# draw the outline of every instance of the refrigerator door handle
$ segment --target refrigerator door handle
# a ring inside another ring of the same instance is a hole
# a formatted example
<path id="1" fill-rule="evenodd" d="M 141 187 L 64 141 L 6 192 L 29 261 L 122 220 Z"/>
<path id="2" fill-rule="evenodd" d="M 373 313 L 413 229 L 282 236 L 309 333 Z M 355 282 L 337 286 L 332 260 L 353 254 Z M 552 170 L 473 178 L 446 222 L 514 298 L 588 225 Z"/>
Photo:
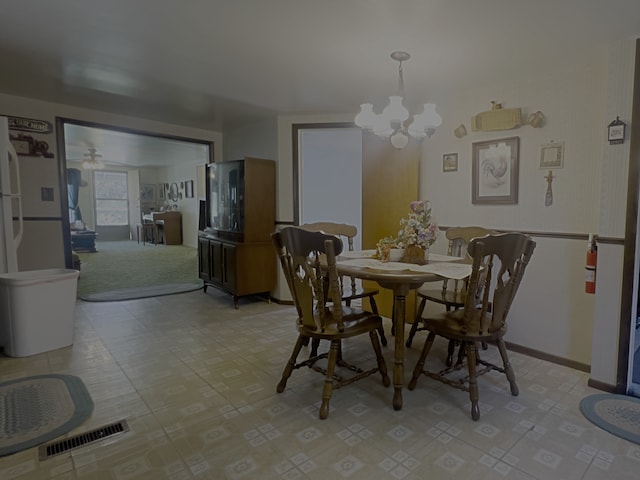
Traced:
<path id="1" fill-rule="evenodd" d="M 3 196 L 18 200 L 17 201 L 18 209 L 18 229 L 14 236 L 14 245 L 16 250 L 21 241 L 23 233 L 23 223 L 22 202 L 20 178 L 19 157 L 12 144 L 8 141 L 9 158 L 9 162 L 13 161 L 15 165 L 17 191 L 11 194 Z"/>

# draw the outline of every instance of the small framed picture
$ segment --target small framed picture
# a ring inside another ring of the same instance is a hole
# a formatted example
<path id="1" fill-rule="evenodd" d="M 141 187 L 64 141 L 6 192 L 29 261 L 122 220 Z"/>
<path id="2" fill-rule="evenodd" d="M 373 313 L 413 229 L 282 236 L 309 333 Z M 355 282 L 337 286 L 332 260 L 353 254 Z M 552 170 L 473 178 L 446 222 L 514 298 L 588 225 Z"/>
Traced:
<path id="1" fill-rule="evenodd" d="M 617 116 L 616 119 L 608 125 L 608 140 L 610 144 L 622 144 L 624 141 L 626 124 L 619 119 Z"/>
<path id="2" fill-rule="evenodd" d="M 165 198 L 165 185 L 164 183 L 160 183 L 159 185 L 158 183 L 158 196 L 159 200 L 164 200 Z"/>
<path id="3" fill-rule="evenodd" d="M 144 203 L 150 203 L 155 201 L 155 192 L 156 186 L 153 184 L 142 184 L 140 188 L 140 201 Z"/>
<path id="4" fill-rule="evenodd" d="M 540 149 L 540 154 L 539 169 L 549 170 L 550 169 L 558 169 L 563 168 L 564 146 L 564 142 L 552 142 L 548 144 L 542 145 Z"/>
<path id="5" fill-rule="evenodd" d="M 449 153 L 443 155 L 443 172 L 454 172 L 458 170 L 458 153 Z"/>
<path id="6" fill-rule="evenodd" d="M 194 183 L 193 180 L 189 180 L 184 182 L 185 188 L 185 198 L 193 198 L 194 195 L 193 188 Z"/>

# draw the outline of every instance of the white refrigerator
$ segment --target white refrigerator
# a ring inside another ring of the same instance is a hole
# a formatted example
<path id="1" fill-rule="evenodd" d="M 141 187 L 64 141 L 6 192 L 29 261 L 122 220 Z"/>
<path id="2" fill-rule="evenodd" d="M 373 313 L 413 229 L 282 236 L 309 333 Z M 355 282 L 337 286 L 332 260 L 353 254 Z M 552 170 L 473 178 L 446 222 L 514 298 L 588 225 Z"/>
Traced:
<path id="1" fill-rule="evenodd" d="M 18 130 L 9 130 L 7 117 L 0 116 L 0 189 L 1 195 L 0 239 L 0 256 L 5 259 L 0 261 L 0 271 L 13 269 L 13 260 L 17 248 L 17 272 L 54 268 L 62 268 L 71 263 L 71 252 L 70 233 L 67 217 L 63 215 L 63 209 L 66 204 L 66 186 L 62 185 L 64 181 L 63 162 L 55 155 L 46 151 L 55 139 L 55 135 L 25 132 Z M 15 157 L 10 140 L 13 136 L 40 145 L 46 153 L 20 154 Z M 8 258 L 11 265 L 5 265 Z"/>
<path id="2" fill-rule="evenodd" d="M 22 200 L 20 191 L 21 185 L 18 155 L 10 142 L 8 119 L 0 116 L 0 274 L 18 272 L 17 250 L 22 238 L 23 229 Z"/>

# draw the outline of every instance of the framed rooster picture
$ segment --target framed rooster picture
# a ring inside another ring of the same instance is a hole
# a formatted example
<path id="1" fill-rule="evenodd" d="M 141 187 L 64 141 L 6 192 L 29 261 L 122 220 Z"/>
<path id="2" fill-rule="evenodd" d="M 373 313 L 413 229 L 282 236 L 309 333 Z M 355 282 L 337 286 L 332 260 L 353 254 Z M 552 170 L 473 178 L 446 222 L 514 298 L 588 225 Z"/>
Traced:
<path id="1" fill-rule="evenodd" d="M 518 200 L 519 158 L 519 136 L 472 143 L 472 204 L 517 204 Z"/>

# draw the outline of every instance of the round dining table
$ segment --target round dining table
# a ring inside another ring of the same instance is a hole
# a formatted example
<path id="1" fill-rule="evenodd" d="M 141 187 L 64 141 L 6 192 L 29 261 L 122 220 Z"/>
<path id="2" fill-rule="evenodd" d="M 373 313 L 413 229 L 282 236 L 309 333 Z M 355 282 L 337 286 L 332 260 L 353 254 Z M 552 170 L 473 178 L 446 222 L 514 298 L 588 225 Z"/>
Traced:
<path id="1" fill-rule="evenodd" d="M 445 278 L 464 278 L 471 273 L 471 265 L 463 259 L 441 255 L 429 255 L 431 267 L 393 262 L 384 263 L 371 258 L 371 251 L 365 250 L 360 252 L 348 252 L 338 257 L 337 268 L 339 274 L 374 281 L 382 288 L 390 289 L 393 293 L 394 298 L 393 307 L 393 315 L 395 332 L 393 379 L 394 391 L 392 404 L 395 410 L 400 410 L 403 404 L 402 391 L 404 380 L 404 346 L 406 297 L 410 291 L 419 288 L 423 283 L 441 280 Z"/>

